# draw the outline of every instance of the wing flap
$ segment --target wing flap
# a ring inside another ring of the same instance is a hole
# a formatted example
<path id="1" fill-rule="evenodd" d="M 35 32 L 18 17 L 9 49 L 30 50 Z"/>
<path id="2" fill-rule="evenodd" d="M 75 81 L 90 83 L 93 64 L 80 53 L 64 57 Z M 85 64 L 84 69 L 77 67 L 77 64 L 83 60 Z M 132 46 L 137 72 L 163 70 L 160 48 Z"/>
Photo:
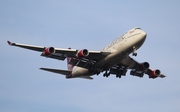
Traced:
<path id="1" fill-rule="evenodd" d="M 66 55 L 61 54 L 59 53 L 55 53 L 47 56 L 43 54 L 45 53 L 42 53 L 41 56 L 48 58 L 50 58 L 60 60 L 65 60 L 66 59 Z"/>
<path id="2" fill-rule="evenodd" d="M 97 61 L 89 60 L 85 58 L 80 59 L 72 58 L 68 64 L 72 64 L 71 65 L 80 67 L 89 69 L 90 68 L 94 67 L 93 66 L 96 62 Z"/>

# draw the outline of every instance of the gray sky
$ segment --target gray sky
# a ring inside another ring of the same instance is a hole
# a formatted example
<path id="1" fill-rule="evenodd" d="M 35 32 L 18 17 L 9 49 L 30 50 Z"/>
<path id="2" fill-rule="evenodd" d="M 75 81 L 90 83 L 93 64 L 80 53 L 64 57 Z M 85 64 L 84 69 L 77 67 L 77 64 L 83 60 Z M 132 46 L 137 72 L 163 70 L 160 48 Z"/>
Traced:
<path id="1" fill-rule="evenodd" d="M 0 112 L 37 112 L 42 111 L 47 112 L 51 111 L 86 112 L 110 112 L 128 112 L 132 111 L 139 112 L 153 112 L 162 111 L 180 112 L 180 91 L 179 58 L 180 38 L 179 40 L 180 18 L 180 4 L 179 0 L 164 1 L 162 0 L 137 1 L 105 0 L 92 1 L 78 0 L 74 1 L 60 0 L 36 0 L 32 1 L 18 0 L 0 0 L 0 7 L 0 75 Z M 40 53 L 23 49 L 8 46 L 6 41 L 9 40 L 13 42 L 36 45 L 49 46 L 64 48 L 71 47 L 77 49 L 100 50 L 120 35 L 135 27 L 140 27 L 147 32 L 147 38 L 144 44 L 138 51 L 138 56 L 133 58 L 141 62 L 148 61 L 152 69 L 160 69 L 167 77 L 163 79 L 150 79 L 146 76 L 141 78 L 130 76 L 128 72 L 126 76 L 118 79 L 113 76 L 106 78 L 101 75 L 97 76 L 93 76 L 95 80 L 73 79 L 66 80 L 63 76 L 39 70 L 40 67 L 49 67 L 53 68 L 66 69 L 66 62 L 49 59 L 40 56 Z"/>

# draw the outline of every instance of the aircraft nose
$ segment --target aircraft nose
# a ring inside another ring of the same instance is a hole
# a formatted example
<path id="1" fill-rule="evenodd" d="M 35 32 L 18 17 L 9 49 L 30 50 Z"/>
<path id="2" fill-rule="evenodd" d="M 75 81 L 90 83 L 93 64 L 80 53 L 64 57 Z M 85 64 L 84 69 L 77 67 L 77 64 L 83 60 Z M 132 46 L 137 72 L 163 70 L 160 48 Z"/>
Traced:
<path id="1" fill-rule="evenodd" d="M 137 41 L 136 41 L 139 45 L 140 46 L 143 44 L 146 39 L 146 35 L 147 35 L 145 31 L 141 30 L 139 30 L 140 36 L 139 34 L 136 38 Z"/>
<path id="2" fill-rule="evenodd" d="M 141 32 L 141 36 L 144 40 L 145 39 L 147 35 L 146 32 L 142 31 Z"/>

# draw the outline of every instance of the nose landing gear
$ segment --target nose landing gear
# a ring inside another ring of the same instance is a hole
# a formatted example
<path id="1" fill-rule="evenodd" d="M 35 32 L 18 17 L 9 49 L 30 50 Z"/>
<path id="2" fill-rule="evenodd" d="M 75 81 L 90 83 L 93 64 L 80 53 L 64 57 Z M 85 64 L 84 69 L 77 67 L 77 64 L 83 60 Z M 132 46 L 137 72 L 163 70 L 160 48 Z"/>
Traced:
<path id="1" fill-rule="evenodd" d="M 137 54 L 136 50 L 137 50 L 135 46 L 134 45 L 133 50 L 132 56 L 137 56 Z"/>

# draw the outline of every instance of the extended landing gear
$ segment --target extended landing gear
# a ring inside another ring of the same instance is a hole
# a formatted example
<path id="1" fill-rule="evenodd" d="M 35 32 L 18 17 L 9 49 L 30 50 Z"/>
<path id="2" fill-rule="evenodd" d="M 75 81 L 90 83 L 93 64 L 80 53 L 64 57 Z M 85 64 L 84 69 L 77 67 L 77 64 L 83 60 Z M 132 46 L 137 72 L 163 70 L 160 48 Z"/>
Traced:
<path id="1" fill-rule="evenodd" d="M 137 56 L 137 53 L 133 53 L 132 56 Z"/>
<path id="2" fill-rule="evenodd" d="M 121 74 L 119 73 L 117 73 L 116 76 L 116 78 L 121 78 Z"/>
<path id="3" fill-rule="evenodd" d="M 116 78 L 121 78 L 121 77 L 123 70 L 120 68 L 121 69 L 117 71 Z"/>
<path id="4" fill-rule="evenodd" d="M 109 77 L 111 73 L 112 74 L 115 74 L 116 76 L 116 78 L 121 78 L 121 76 L 125 76 L 127 71 L 127 67 L 121 66 L 122 67 L 113 68 L 115 69 L 111 68 L 110 70 L 105 70 L 105 73 L 102 75 L 105 77 Z"/>
<path id="5" fill-rule="evenodd" d="M 106 71 L 103 75 L 105 77 L 109 77 L 110 76 L 110 72 Z"/>
<path id="6" fill-rule="evenodd" d="M 137 56 L 136 50 L 137 50 L 135 46 L 134 45 L 133 50 L 132 56 Z"/>
<path id="7" fill-rule="evenodd" d="M 128 70 L 124 67 L 122 67 L 117 71 L 116 78 L 121 78 L 121 76 L 125 76 L 127 71 Z"/>

